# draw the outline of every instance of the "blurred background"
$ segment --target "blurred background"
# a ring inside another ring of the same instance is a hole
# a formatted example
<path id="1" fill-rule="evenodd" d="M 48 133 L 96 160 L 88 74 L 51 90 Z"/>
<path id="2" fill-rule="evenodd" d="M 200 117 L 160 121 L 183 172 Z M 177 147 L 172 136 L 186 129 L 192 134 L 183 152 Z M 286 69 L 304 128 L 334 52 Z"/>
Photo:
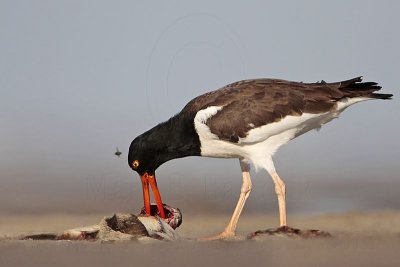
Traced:
<path id="1" fill-rule="evenodd" d="M 400 209 L 400 142 L 399 108 L 400 32 L 399 1 L 248 1 L 241 3 L 226 1 L 177 1 L 140 3 L 132 1 L 14 1 L 1 0 L 0 7 L 0 214 L 84 213 L 137 212 L 143 206 L 140 179 L 127 165 L 127 154 L 130 143 L 136 136 L 180 111 L 187 102 L 196 96 L 241 79 L 267 77 L 309 82 L 323 81 L 332 82 L 363 75 L 365 81 L 379 81 L 384 93 L 395 94 L 393 101 L 372 101 L 361 103 L 346 110 L 341 116 L 318 131 L 313 131 L 292 141 L 275 155 L 275 165 L 286 183 L 288 213 L 323 213 L 385 209 Z M 158 168 L 157 177 L 164 202 L 181 209 L 184 214 L 231 213 L 239 195 L 242 178 L 238 161 L 192 157 L 171 161 Z M 277 203 L 271 178 L 263 171 L 252 174 L 254 188 L 243 213 L 277 213 Z M 113 154 L 117 146 L 123 154 L 120 159 Z"/>

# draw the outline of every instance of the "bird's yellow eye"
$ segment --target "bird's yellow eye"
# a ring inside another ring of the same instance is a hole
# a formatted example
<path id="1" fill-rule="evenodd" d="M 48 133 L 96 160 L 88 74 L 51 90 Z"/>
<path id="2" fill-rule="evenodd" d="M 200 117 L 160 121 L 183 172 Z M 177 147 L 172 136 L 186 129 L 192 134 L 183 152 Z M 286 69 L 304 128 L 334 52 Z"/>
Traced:
<path id="1" fill-rule="evenodd" d="M 134 160 L 132 164 L 133 168 L 136 169 L 139 167 L 139 161 L 138 160 Z"/>

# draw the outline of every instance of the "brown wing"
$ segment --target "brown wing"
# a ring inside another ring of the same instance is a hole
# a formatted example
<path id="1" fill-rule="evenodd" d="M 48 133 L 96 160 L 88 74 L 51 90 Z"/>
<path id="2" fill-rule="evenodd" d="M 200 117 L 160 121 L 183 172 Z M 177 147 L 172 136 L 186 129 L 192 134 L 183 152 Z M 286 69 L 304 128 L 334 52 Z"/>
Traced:
<path id="1" fill-rule="evenodd" d="M 356 97 L 360 96 L 375 97 L 381 94 L 372 94 L 381 88 L 375 83 L 361 83 L 361 76 L 350 80 L 336 83 L 303 83 L 272 79 L 265 79 L 245 80 L 228 85 L 220 89 L 200 96 L 192 100 L 185 106 L 184 111 L 191 113 L 196 113 L 201 110 L 211 106 L 222 106 L 223 109 L 210 118 L 206 122 L 212 133 L 216 135 L 222 140 L 233 142 L 238 142 L 240 138 L 245 138 L 249 130 L 269 123 L 276 122 L 289 115 L 295 116 L 299 116 L 304 113 L 313 113 L 313 114 L 326 112 L 333 108 L 337 101 L 345 97 Z"/>

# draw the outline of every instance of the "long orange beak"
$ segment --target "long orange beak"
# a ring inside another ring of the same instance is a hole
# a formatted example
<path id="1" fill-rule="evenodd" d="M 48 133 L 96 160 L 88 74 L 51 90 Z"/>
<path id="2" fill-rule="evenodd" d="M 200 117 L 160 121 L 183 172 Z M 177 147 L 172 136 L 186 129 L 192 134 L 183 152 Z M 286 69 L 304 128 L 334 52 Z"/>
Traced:
<path id="1" fill-rule="evenodd" d="M 158 189 L 156 180 L 155 175 L 149 175 L 148 173 L 144 173 L 144 174 L 140 176 L 142 184 L 143 193 L 143 197 L 144 201 L 145 211 L 147 215 L 151 215 L 150 206 L 150 202 L 149 183 L 151 187 L 153 192 L 154 198 L 158 207 L 159 215 L 162 218 L 166 218 L 164 209 L 163 204 L 160 193 Z"/>

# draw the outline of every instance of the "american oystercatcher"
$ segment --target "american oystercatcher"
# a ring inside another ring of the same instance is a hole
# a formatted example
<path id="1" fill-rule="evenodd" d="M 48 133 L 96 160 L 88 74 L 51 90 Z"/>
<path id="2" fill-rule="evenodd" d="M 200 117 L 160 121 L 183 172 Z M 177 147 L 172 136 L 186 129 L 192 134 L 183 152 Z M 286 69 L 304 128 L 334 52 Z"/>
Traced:
<path id="1" fill-rule="evenodd" d="M 161 165 L 170 160 L 190 156 L 201 156 L 221 158 L 238 158 L 241 166 L 243 181 L 238 202 L 231 219 L 224 231 L 215 238 L 234 237 L 238 220 L 252 187 L 249 171 L 251 163 L 256 169 L 265 169 L 273 179 L 278 200 L 280 220 L 280 226 L 286 226 L 285 189 L 285 184 L 276 172 L 272 158 L 278 148 L 292 139 L 313 129 L 319 128 L 324 124 L 339 116 L 341 112 L 351 105 L 361 101 L 372 99 L 391 99 L 392 94 L 374 93 L 382 88 L 375 82 L 363 82 L 361 77 L 334 83 L 319 82 L 315 83 L 294 82 L 276 79 L 255 79 L 236 82 L 219 89 L 194 98 L 176 115 L 135 138 L 130 145 L 128 159 L 129 166 L 139 174 L 142 182 L 145 213 L 150 214 L 150 202 L 149 183 L 152 189 L 160 217 L 165 218 L 165 213 L 155 177 L 155 170 Z"/>

